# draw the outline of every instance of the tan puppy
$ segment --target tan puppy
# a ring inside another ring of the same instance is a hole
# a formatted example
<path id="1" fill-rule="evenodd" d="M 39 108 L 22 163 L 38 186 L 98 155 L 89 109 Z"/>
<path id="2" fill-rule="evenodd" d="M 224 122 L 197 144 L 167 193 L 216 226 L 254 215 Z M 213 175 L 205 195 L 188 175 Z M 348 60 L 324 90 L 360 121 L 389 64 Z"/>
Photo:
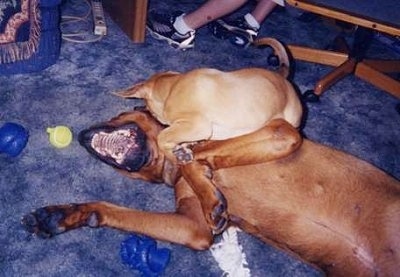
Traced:
<path id="1" fill-rule="evenodd" d="M 255 131 L 268 124 L 271 120 L 279 118 L 284 119 L 295 127 L 299 127 L 302 116 L 302 106 L 296 92 L 291 84 L 286 79 L 288 71 L 288 58 L 285 50 L 280 43 L 272 39 L 264 39 L 264 44 L 272 46 L 282 62 L 281 73 L 277 73 L 259 68 L 248 68 L 230 72 L 224 72 L 211 68 L 196 69 L 185 73 L 171 72 L 166 72 L 155 74 L 145 81 L 137 84 L 117 95 L 128 98 L 145 98 L 147 108 L 161 123 L 169 126 L 158 135 L 158 144 L 161 150 L 171 159 L 175 158 L 174 150 L 179 162 L 186 162 L 191 160 L 190 150 L 186 149 L 182 150 L 182 143 L 189 143 L 204 140 L 221 140 L 241 135 Z"/>
<path id="2" fill-rule="evenodd" d="M 229 224 L 234 225 L 264 241 L 294 254 L 306 261 L 318 266 L 331 276 L 358 276 L 363 277 L 398 276 L 400 269 L 400 182 L 372 165 L 350 155 L 308 140 L 299 145 L 297 131 L 286 122 L 279 119 L 251 134 L 223 141 L 203 142 L 194 146 L 194 162 L 182 166 L 167 159 L 157 146 L 157 136 L 163 127 L 147 114 L 140 112 L 123 113 L 106 123 L 83 131 L 80 136 L 80 141 L 94 156 L 112 158 L 116 148 L 118 153 L 123 153 L 123 159 L 114 159 L 115 166 L 128 176 L 156 182 L 164 182 L 172 184 L 176 198 L 176 211 L 168 213 L 142 211 L 106 202 L 97 202 L 51 206 L 40 208 L 24 217 L 23 222 L 28 231 L 47 238 L 82 226 L 107 227 L 148 235 L 154 238 L 184 245 L 199 250 L 208 249 L 213 241 L 213 235 L 202 210 L 200 202 L 187 182 L 204 181 L 204 171 L 209 171 L 214 183 L 226 197 L 230 219 Z M 92 146 L 97 135 L 103 135 L 105 143 L 111 137 L 114 144 L 106 143 Z"/>

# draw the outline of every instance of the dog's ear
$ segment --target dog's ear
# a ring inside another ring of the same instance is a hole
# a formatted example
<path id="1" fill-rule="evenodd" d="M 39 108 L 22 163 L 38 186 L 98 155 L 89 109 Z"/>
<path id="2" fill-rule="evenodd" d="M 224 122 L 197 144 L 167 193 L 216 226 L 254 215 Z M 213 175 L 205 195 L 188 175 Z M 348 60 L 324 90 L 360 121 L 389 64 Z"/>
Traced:
<path id="1" fill-rule="evenodd" d="M 145 95 L 148 88 L 146 88 L 146 82 L 140 82 L 129 88 L 119 92 L 112 93 L 120 97 L 127 98 L 145 98 Z"/>
<path id="2" fill-rule="evenodd" d="M 164 80 L 168 80 L 169 77 L 178 76 L 176 75 L 182 74 L 181 73 L 173 71 L 164 71 L 166 72 L 157 73 L 151 76 L 148 80 L 140 82 L 136 84 L 129 88 L 119 92 L 112 93 L 120 97 L 127 98 L 146 98 L 146 97 L 150 90 L 153 90 L 155 85 L 159 82 L 163 82 Z"/>

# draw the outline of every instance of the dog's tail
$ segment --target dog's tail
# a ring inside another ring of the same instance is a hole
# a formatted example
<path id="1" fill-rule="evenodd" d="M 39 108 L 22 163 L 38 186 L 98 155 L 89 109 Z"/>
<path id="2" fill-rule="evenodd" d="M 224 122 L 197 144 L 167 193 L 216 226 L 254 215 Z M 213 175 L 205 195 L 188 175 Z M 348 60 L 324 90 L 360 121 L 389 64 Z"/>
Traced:
<path id="1" fill-rule="evenodd" d="M 277 57 L 279 61 L 279 67 L 277 71 L 284 77 L 287 79 L 290 73 L 290 61 L 288 52 L 283 44 L 276 39 L 268 37 L 264 37 L 266 38 L 261 38 L 254 41 L 254 45 L 257 47 L 261 47 L 268 46 L 272 48 L 274 52 L 273 55 L 268 58 L 269 63 L 270 63 L 269 58 L 272 57 Z"/>

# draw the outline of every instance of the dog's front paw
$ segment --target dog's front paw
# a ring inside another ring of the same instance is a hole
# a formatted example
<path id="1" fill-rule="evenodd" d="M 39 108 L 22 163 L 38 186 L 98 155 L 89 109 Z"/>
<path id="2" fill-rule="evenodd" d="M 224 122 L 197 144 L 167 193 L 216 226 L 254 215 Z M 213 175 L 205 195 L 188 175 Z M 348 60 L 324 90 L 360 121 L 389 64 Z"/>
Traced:
<path id="1" fill-rule="evenodd" d="M 65 232 L 65 227 L 60 224 L 65 218 L 64 213 L 57 211 L 50 211 L 46 208 L 41 208 L 36 210 L 31 213 L 26 215 L 22 218 L 21 222 L 24 227 L 28 232 L 36 235 L 42 238 L 49 238 L 60 233 Z"/>
<path id="2" fill-rule="evenodd" d="M 187 147 L 180 145 L 179 145 L 174 148 L 173 153 L 175 156 L 179 164 L 185 164 L 189 163 L 193 161 L 193 153 L 191 149 Z"/>
<path id="3" fill-rule="evenodd" d="M 71 204 L 72 205 L 58 206 L 52 206 L 40 208 L 26 215 L 22 218 L 21 223 L 26 230 L 30 233 L 35 234 L 39 237 L 44 238 L 50 238 L 53 236 L 78 227 L 85 226 L 96 227 L 100 224 L 96 213 L 82 213 L 80 210 L 79 205 Z"/>

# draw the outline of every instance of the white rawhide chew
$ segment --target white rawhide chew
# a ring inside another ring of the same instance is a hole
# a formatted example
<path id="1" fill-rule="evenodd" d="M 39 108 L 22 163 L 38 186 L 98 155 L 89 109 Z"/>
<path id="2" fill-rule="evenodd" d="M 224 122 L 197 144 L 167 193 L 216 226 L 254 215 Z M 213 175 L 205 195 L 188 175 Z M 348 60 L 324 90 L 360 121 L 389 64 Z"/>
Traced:
<path id="1" fill-rule="evenodd" d="M 222 235 L 221 241 L 212 245 L 210 249 L 213 256 L 217 262 L 219 266 L 224 272 L 223 276 L 236 277 L 249 277 L 251 276 L 245 254 L 241 246 L 238 242 L 237 232 L 241 230 L 235 227 L 234 227 L 229 227 Z"/>

